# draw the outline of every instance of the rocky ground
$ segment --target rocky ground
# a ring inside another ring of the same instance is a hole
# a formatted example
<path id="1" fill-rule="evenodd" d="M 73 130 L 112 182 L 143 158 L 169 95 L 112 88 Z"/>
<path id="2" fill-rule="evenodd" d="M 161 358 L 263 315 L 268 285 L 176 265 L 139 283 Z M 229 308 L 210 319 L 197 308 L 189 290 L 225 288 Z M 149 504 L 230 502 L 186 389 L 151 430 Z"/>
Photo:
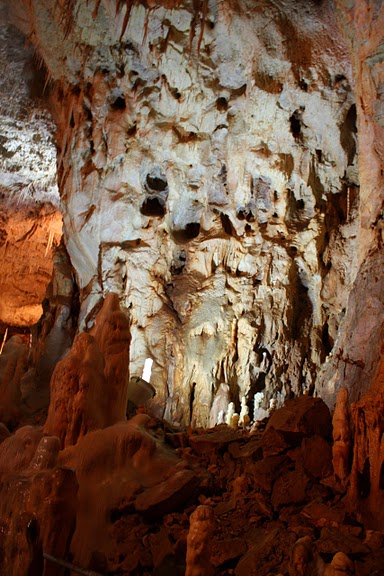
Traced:
<path id="1" fill-rule="evenodd" d="M 125 539 L 126 551 L 119 547 L 117 554 L 108 558 L 109 574 L 184 574 L 186 546 L 190 515 L 199 504 L 212 506 L 216 519 L 216 530 L 211 543 L 211 561 L 217 574 L 254 574 L 260 576 L 276 574 L 301 574 L 290 567 L 291 552 L 297 539 L 309 536 L 313 542 L 313 552 L 329 563 L 337 552 L 345 552 L 354 563 L 356 575 L 383 575 L 384 558 L 383 533 L 366 529 L 353 512 L 346 500 L 346 489 L 333 477 L 331 444 L 329 440 L 330 420 L 324 419 L 316 434 L 310 421 L 299 432 L 293 422 L 291 430 L 274 428 L 273 421 L 263 430 L 265 423 L 260 424 L 253 432 L 231 430 L 225 425 L 208 430 L 192 430 L 187 433 L 162 432 L 167 443 L 179 445 L 177 451 L 196 473 L 198 483 L 185 506 L 174 512 L 167 502 L 161 512 L 162 522 L 153 523 L 129 510 L 129 502 L 123 502 L 111 518 L 110 530 L 117 543 Z M 313 405 L 314 399 L 302 397 L 294 401 L 297 406 L 301 404 Z M 137 553 L 132 556 L 132 538 Z M 279 413 L 284 420 L 284 408 Z"/>
<path id="2" fill-rule="evenodd" d="M 186 573 L 186 556 L 191 514 L 202 505 L 213 510 L 214 535 L 203 543 L 208 560 L 199 574 L 244 575 L 270 576 L 280 574 L 294 576 L 331 574 L 382 575 L 384 563 L 384 533 L 365 527 L 347 496 L 348 480 L 343 483 L 333 474 L 331 420 L 328 409 L 320 399 L 300 396 L 275 412 L 268 421 L 259 423 L 249 430 L 235 430 L 224 424 L 211 429 L 190 429 L 180 433 L 164 422 L 140 413 L 129 421 L 89 433 L 76 444 L 60 452 L 54 437 L 43 436 L 41 428 L 23 427 L 0 445 L 1 500 L 0 515 L 3 535 L 2 573 L 20 575 L 38 550 L 99 574 L 118 575 L 182 575 Z M 27 539 L 31 518 L 40 524 L 42 549 Z M 295 562 L 295 543 L 305 537 L 306 557 L 303 569 Z M 345 553 L 351 562 L 336 572 L 328 565 L 339 551 Z M 65 574 L 60 567 L 46 560 L 46 574 Z M 192 563 L 204 557 L 198 552 L 192 554 Z M 15 573 L 10 567 L 16 558 L 18 567 Z M 19 448 L 18 460 L 14 455 L 16 444 Z"/>
<path id="3" fill-rule="evenodd" d="M 151 415 L 149 408 L 139 404 L 127 421 L 123 410 L 132 394 L 132 381 L 138 394 L 138 377 L 128 378 L 130 332 L 128 315 L 120 309 L 116 293 L 107 297 L 91 331 L 75 335 L 69 319 L 75 314 L 76 290 L 67 273 L 69 263 L 63 250 L 56 253 L 56 267 L 44 320 L 37 328 L 31 351 L 25 336 L 15 335 L 5 345 L 0 360 L 1 419 L 0 438 L 0 575 L 65 576 L 65 569 L 58 566 L 58 561 L 105 576 L 226 574 L 268 576 L 298 576 L 383 575 L 384 539 L 382 511 L 383 469 L 381 451 L 384 364 L 379 368 L 373 390 L 350 408 L 347 389 L 340 390 L 332 420 L 328 406 L 319 398 L 303 395 L 287 400 L 282 408 L 272 408 L 269 418 L 253 423 L 243 417 L 245 424 L 240 430 L 236 420 L 210 428 L 178 427 Z"/>

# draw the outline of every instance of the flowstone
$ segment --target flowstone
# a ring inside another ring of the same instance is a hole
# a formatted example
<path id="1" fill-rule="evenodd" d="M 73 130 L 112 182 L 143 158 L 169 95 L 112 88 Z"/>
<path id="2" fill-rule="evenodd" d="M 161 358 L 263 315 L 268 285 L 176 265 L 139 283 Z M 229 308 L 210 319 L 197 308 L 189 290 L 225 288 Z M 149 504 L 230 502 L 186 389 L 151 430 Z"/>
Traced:
<path id="1" fill-rule="evenodd" d="M 153 412 L 176 424 L 208 425 L 213 400 L 223 381 L 230 386 L 230 397 L 239 413 L 240 398 L 245 397 L 251 416 L 254 394 L 264 391 L 266 406 L 275 397 L 280 407 L 288 394 L 314 390 L 318 368 L 332 351 L 355 274 L 355 240 L 359 222 L 359 185 L 357 177 L 355 107 L 349 61 L 329 4 L 310 3 L 305 11 L 290 1 L 251 3 L 241 0 L 234 11 L 222 2 L 118 3 L 118 11 L 111 0 L 71 4 L 71 8 L 34 0 L 28 33 L 35 30 L 39 48 L 54 80 L 58 129 L 58 172 L 63 211 L 65 242 L 80 291 L 80 328 L 91 328 L 104 294 L 114 291 L 131 316 L 130 374 L 140 377 L 146 357 L 154 359 L 151 381 L 157 392 L 151 403 Z"/>

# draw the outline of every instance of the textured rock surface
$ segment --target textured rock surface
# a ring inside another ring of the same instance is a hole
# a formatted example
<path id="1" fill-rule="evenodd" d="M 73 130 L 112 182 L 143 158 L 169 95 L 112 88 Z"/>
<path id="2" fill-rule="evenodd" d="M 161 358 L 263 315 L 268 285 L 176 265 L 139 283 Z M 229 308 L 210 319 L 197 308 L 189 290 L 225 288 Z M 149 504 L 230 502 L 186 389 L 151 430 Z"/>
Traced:
<path id="1" fill-rule="evenodd" d="M 356 158 L 355 108 L 349 62 L 328 4 L 311 3 L 302 11 L 295 2 L 239 2 L 236 9 L 217 2 L 174 2 L 145 7 L 140 3 L 118 4 L 117 15 L 113 2 L 73 3 L 66 11 L 35 0 L 26 31 L 38 40 L 38 47 L 57 85 L 56 107 L 59 130 L 59 179 L 64 213 L 65 241 L 81 292 L 80 326 L 90 326 L 103 293 L 116 290 L 124 307 L 132 308 L 131 374 L 140 376 L 146 356 L 153 357 L 154 410 L 174 422 L 207 424 L 215 391 L 224 380 L 236 405 L 245 394 L 251 407 L 254 392 L 264 390 L 267 409 L 272 392 L 281 401 L 288 394 L 314 388 L 317 370 L 332 349 L 355 274 L 355 240 L 359 225 L 359 197 Z"/>
<path id="2" fill-rule="evenodd" d="M 45 81 L 43 69 L 38 70 L 37 59 L 32 48 L 26 46 L 25 39 L 18 30 L 10 25 L 4 2 L 0 2 L 0 203 L 0 321 L 9 325 L 30 325 L 36 322 L 42 314 L 41 304 L 52 273 L 52 249 L 60 242 L 62 223 L 58 207 L 59 199 L 56 177 L 56 152 L 53 141 L 54 123 L 42 106 L 41 97 Z"/>
<path id="3" fill-rule="evenodd" d="M 375 376 L 374 383 L 370 391 L 358 402 L 352 406 L 352 414 L 355 434 L 352 469 L 349 495 L 352 508 L 359 510 L 361 517 L 368 521 L 371 527 L 384 529 L 384 440 L 383 433 L 384 411 L 384 349 L 381 350 L 382 359 Z"/>
<path id="4" fill-rule="evenodd" d="M 89 432 L 75 444 L 61 451 L 58 437 L 44 436 L 41 428 L 28 426 L 5 438 L 0 445 L 0 526 L 3 536 L 0 558 L 0 572 L 12 576 L 20 576 L 33 555 L 29 543 L 33 534 L 30 522 L 35 517 L 40 534 L 43 551 L 60 559 L 70 560 L 76 566 L 103 574 L 133 576 L 138 573 L 184 575 L 187 567 L 217 574 L 254 574 L 258 576 L 300 574 L 290 571 L 292 557 L 297 561 L 297 540 L 307 542 L 313 559 L 328 574 L 343 562 L 361 576 L 371 576 L 383 568 L 383 532 L 368 530 L 370 519 L 365 524 L 349 510 L 344 488 L 334 482 L 330 467 L 319 472 L 314 463 L 320 463 L 326 451 L 331 462 L 331 443 L 320 436 L 307 436 L 297 443 L 297 425 L 291 418 L 292 404 L 280 411 L 281 420 L 286 422 L 287 446 L 280 456 L 262 457 L 263 424 L 254 432 L 229 430 L 231 438 L 224 434 L 225 425 L 209 430 L 189 430 L 182 434 L 165 423 L 143 414 L 103 429 Z M 52 576 L 62 574 L 54 564 L 46 563 L 46 573 Z M 195 531 L 196 521 L 208 524 L 205 538 L 200 540 L 204 526 Z M 372 435 L 369 440 L 372 456 L 376 448 Z M 200 436 L 209 449 L 201 451 Z M 200 504 L 210 513 L 202 517 Z M 206 553 L 209 546 L 212 551 L 207 560 Z M 210 522 L 216 517 L 216 527 Z"/>
<path id="5" fill-rule="evenodd" d="M 63 447 L 76 444 L 78 440 L 92 430 L 106 427 L 126 419 L 127 396 L 129 375 L 129 345 L 130 341 L 129 320 L 126 314 L 120 310 L 117 294 L 109 294 L 97 317 L 92 334 L 82 333 L 76 336 L 70 351 L 57 365 L 52 375 L 50 386 L 50 401 L 48 415 L 44 428 L 45 433 L 59 437 Z"/>
<path id="6" fill-rule="evenodd" d="M 0 358 L 0 418 L 2 422 L 13 427 L 17 424 L 20 413 L 21 401 L 21 389 L 20 382 L 25 369 L 28 353 L 28 344 L 22 336 L 13 336 L 5 345 Z"/>
<path id="7" fill-rule="evenodd" d="M 357 401 L 372 385 L 380 358 L 384 332 L 383 328 L 384 308 L 383 251 L 384 166 L 384 100 L 382 87 L 384 75 L 384 14 L 382 1 L 377 2 L 337 0 L 338 16 L 341 28 L 349 42 L 355 85 L 359 141 L 359 175 L 361 186 L 361 197 L 360 201 L 361 223 L 358 233 L 357 258 L 361 267 L 347 305 L 345 321 L 334 348 L 332 360 L 324 366 L 324 373 L 319 375 L 317 387 L 321 395 L 332 404 L 337 390 L 344 385 L 348 385 L 351 401 Z"/>
<path id="8" fill-rule="evenodd" d="M 27 326 L 37 322 L 43 312 L 41 304 L 44 298 L 47 286 L 51 278 L 53 266 L 53 249 L 60 240 L 62 227 L 61 216 L 57 209 L 50 206 L 33 205 L 28 207 L 25 203 L 9 205 L 3 196 L 0 200 L 0 289 L 1 293 L 0 312 L 0 322 L 12 326 Z M 2 189 L 5 197 L 9 194 L 9 189 Z"/>

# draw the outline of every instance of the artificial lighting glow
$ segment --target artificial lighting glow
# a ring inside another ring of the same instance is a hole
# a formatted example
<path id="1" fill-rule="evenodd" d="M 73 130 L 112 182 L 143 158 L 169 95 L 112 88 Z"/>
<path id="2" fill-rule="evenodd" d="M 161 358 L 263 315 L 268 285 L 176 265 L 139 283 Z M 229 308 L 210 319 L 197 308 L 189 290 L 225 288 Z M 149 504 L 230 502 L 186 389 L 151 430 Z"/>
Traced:
<path id="1" fill-rule="evenodd" d="M 148 357 L 145 361 L 142 375 L 142 379 L 149 383 L 150 383 L 150 381 L 152 369 L 153 360 L 149 358 Z"/>

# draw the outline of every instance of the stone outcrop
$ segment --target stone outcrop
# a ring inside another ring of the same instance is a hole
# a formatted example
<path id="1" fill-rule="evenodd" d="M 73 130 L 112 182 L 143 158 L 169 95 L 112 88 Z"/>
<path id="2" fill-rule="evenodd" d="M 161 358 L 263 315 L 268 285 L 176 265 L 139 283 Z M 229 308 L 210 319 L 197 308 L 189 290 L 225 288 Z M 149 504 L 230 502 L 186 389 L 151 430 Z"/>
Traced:
<path id="1" fill-rule="evenodd" d="M 15 335 L 4 346 L 0 359 L 0 417 L 1 421 L 11 427 L 15 427 L 19 420 L 21 404 L 21 378 L 25 370 L 29 350 L 28 343 L 22 336 Z"/>
<path id="2" fill-rule="evenodd" d="M 140 572 L 182 575 L 188 573 L 284 575 L 323 574 L 331 575 L 340 573 L 370 576 L 383 566 L 383 532 L 369 530 L 370 520 L 354 514 L 350 507 L 351 501 L 344 498 L 345 490 L 332 476 L 330 437 L 319 436 L 313 428 L 303 426 L 303 409 L 299 398 L 277 410 L 274 425 L 279 421 L 285 435 L 286 445 L 276 444 L 275 455 L 264 453 L 265 439 L 268 435 L 261 424 L 251 433 L 221 425 L 211 430 L 191 429 L 182 433 L 168 424 L 143 414 L 105 428 L 91 431 L 63 450 L 57 437 L 43 435 L 41 428 L 29 426 L 21 428 L 11 436 L 7 435 L 0 445 L 0 526 L 4 536 L 0 549 L 0 572 L 11 576 L 19 576 L 44 553 L 46 574 L 59 575 L 61 568 L 54 563 L 55 559 L 98 573 L 136 574 Z M 369 438 L 370 458 L 377 448 Z M 328 465 L 320 466 L 326 453 Z M 294 420 L 295 404 L 300 417 Z"/>
<path id="3" fill-rule="evenodd" d="M 333 430 L 332 434 L 334 443 L 332 448 L 333 460 L 333 467 L 335 475 L 342 481 L 346 479 L 350 471 L 351 451 L 352 438 L 348 400 L 348 389 L 342 388 L 338 393 L 336 400 L 336 405 L 332 420 Z"/>
<path id="4" fill-rule="evenodd" d="M 211 548 L 212 538 L 215 532 L 216 524 L 214 512 L 212 508 L 208 506 L 198 506 L 194 512 L 190 515 L 190 526 L 187 541 L 186 568 L 185 576 L 209 576 L 215 573 L 214 568 L 211 562 Z"/>

